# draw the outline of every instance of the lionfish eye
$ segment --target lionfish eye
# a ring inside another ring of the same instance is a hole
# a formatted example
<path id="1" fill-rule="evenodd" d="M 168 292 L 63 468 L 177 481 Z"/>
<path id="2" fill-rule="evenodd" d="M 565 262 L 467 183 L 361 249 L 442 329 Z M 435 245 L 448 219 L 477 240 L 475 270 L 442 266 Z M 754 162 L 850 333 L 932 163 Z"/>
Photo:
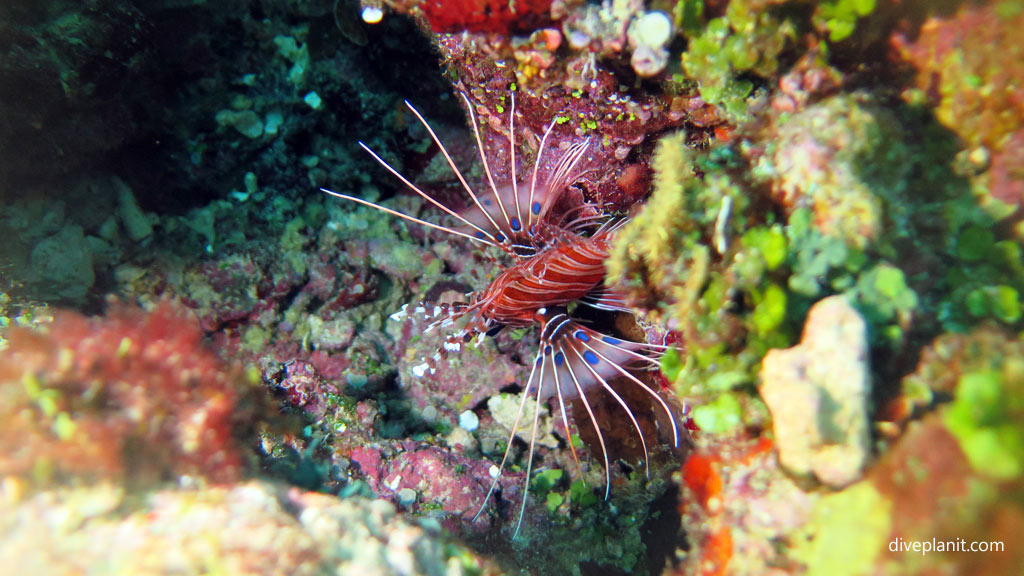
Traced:
<path id="1" fill-rule="evenodd" d="M 544 324 L 547 312 L 546 308 L 543 307 L 536 310 L 533 315 L 534 321 Z"/>

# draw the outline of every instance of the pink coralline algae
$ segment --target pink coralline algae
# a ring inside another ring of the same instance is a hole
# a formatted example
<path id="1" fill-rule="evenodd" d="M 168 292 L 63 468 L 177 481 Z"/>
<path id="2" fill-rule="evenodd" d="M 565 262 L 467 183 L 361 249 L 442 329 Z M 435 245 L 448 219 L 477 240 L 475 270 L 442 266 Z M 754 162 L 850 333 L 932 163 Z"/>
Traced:
<path id="1" fill-rule="evenodd" d="M 131 482 L 157 481 L 181 475 L 204 477 L 217 482 L 238 480 L 245 469 L 239 439 L 254 414 L 243 400 L 253 388 L 240 370 L 225 367 L 217 357 L 203 346 L 203 335 L 194 319 L 170 304 L 162 304 L 148 314 L 126 307 L 114 307 L 105 318 L 90 318 L 64 311 L 44 330 L 12 330 L 9 335 L 9 347 L 0 354 L 0 475 L 22 476 L 39 481 L 75 476 L 89 478 L 122 478 Z"/>
<path id="2" fill-rule="evenodd" d="M 908 101 L 934 105 L 936 119 L 962 139 L 973 171 L 986 172 L 979 180 L 993 198 L 1006 207 L 995 211 L 1000 216 L 1019 211 L 1024 204 L 1024 173 L 1020 170 L 1021 145 L 1024 135 L 1024 49 L 1018 33 L 1024 26 L 1024 11 L 1014 2 L 992 3 L 985 5 L 964 4 L 952 17 L 931 18 L 925 22 L 916 39 L 907 34 L 895 34 L 892 41 L 900 56 L 916 68 L 915 86 L 903 94 Z"/>
<path id="3" fill-rule="evenodd" d="M 317 258 L 312 258 L 308 268 L 309 280 L 302 292 L 324 303 L 320 309 L 320 314 L 332 314 L 345 309 L 374 300 L 378 293 L 378 281 L 369 269 L 345 266 L 322 252 Z"/>
<path id="4" fill-rule="evenodd" d="M 414 442 L 400 442 L 384 448 L 358 447 L 351 452 L 351 459 L 375 493 L 413 510 L 422 512 L 441 510 L 468 523 L 478 512 L 491 483 L 491 462 L 471 458 L 457 450 L 446 450 L 439 447 L 420 445 Z M 501 484 L 506 487 L 505 498 L 515 502 L 520 498 L 519 489 L 523 477 L 522 473 L 506 473 L 502 475 Z"/>
<path id="5" fill-rule="evenodd" d="M 186 270 L 180 288 L 183 302 L 194 310 L 204 330 L 211 332 L 244 324 L 265 313 L 274 311 L 278 301 L 302 282 L 303 277 L 290 266 L 256 254 L 230 255 L 198 264 Z"/>
<path id="6" fill-rule="evenodd" d="M 424 332 L 427 322 L 412 315 L 404 320 L 396 349 L 405 353 L 397 358 L 397 366 L 403 381 L 409 384 L 402 389 L 417 411 L 425 420 L 455 422 L 459 412 L 477 405 L 502 388 L 526 381 L 529 374 L 528 368 L 514 361 L 512 357 L 531 358 L 534 352 L 524 341 L 517 342 L 503 335 L 498 336 L 499 346 L 479 346 L 467 345 L 459 352 L 448 353 L 443 346 L 448 336 L 441 331 Z M 438 350 L 444 351 L 446 356 L 430 365 L 421 358 Z"/>

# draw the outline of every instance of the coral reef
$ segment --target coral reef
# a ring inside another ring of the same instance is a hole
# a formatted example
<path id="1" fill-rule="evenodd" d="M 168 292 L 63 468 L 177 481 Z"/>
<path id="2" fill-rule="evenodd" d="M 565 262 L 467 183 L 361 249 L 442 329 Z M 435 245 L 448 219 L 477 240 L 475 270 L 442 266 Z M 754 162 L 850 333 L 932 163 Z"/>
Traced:
<path id="1" fill-rule="evenodd" d="M 1024 107 L 1020 84 L 1024 71 L 1021 66 L 1022 49 L 1014 34 L 1024 21 L 1024 8 L 1018 2 L 994 2 L 987 5 L 963 5 L 950 17 L 928 19 L 915 39 L 903 34 L 896 35 L 893 40 L 902 57 L 914 66 L 914 85 L 904 91 L 903 96 L 909 102 L 920 105 L 927 103 L 933 107 L 936 119 L 960 137 L 963 142 L 964 171 L 973 177 L 975 193 L 989 213 L 998 219 L 1014 214 L 1018 222 L 1023 201 L 1024 180 L 1019 171 L 1019 143 L 1024 125 Z M 1016 236 L 1023 237 L 1019 228 Z"/>
<path id="2" fill-rule="evenodd" d="M 780 471 L 771 441 L 765 438 L 753 441 L 733 438 L 725 441 L 708 442 L 699 438 L 697 449 L 681 469 L 682 499 L 682 528 L 687 531 L 690 545 L 677 572 L 687 574 L 768 573 L 772 568 L 791 573 L 799 565 L 777 544 L 806 523 L 817 496 L 804 491 Z"/>
<path id="3" fill-rule="evenodd" d="M 1024 559 L 1013 544 L 1024 523 L 1021 333 L 1024 286 L 1024 129 L 1020 1 L 712 0 L 651 1 L 183 0 L 13 0 L 0 5 L 0 156 L 0 223 L 0 559 L 15 572 L 149 572 L 478 574 L 507 573 L 840 574 L 1020 573 Z M 460 224 L 388 176 L 357 144 L 360 140 L 424 191 L 458 212 L 470 204 L 447 155 L 472 187 L 553 170 L 569 147 L 587 142 L 582 164 L 554 209 L 623 219 L 606 266 L 609 287 L 640 315 L 571 312 L 666 347 L 659 373 L 642 375 L 665 398 L 695 442 L 672 449 L 666 412 L 613 380 L 609 385 L 632 406 L 649 453 L 615 401 L 603 390 L 566 406 L 527 399 L 524 410 L 540 424 L 534 452 L 530 425 L 513 429 L 538 336 L 515 329 L 455 347 L 416 304 L 451 305 L 491 283 L 502 270 L 495 255 L 459 239 L 319 194 L 322 185 L 416 218 L 456 228 Z M 913 543 L 1004 543 L 1002 552 L 915 552 Z M 611 425 L 599 441 L 590 417 Z M 602 450 L 609 453 L 607 501 Z M 487 497 L 506 449 L 504 472 Z"/>

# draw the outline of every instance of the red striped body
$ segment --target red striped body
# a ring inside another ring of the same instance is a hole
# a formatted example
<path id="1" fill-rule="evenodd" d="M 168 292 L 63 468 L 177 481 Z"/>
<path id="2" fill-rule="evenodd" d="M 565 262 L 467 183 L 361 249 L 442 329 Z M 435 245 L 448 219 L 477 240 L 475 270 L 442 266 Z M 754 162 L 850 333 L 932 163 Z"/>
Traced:
<path id="1" fill-rule="evenodd" d="M 420 378 L 435 372 L 435 364 L 476 337 L 477 345 L 506 326 L 521 327 L 540 325 L 539 345 L 523 390 L 519 408 L 501 463 L 474 521 L 480 516 L 497 488 L 529 399 L 539 404 L 555 397 L 563 431 L 571 431 L 566 403 L 571 400 L 580 402 L 592 422 L 604 464 L 606 501 L 611 485 L 611 463 L 599 422 L 586 392 L 593 389 L 602 390 L 620 406 L 637 434 L 643 451 L 645 468 L 649 469 L 647 444 L 641 426 L 626 400 L 609 381 L 632 383 L 661 407 L 670 421 L 675 445 L 679 447 L 679 431 L 670 406 L 651 386 L 632 373 L 637 370 L 656 369 L 664 346 L 623 340 L 584 325 L 572 317 L 570 307 L 574 302 L 610 312 L 629 312 L 622 296 L 604 285 L 606 264 L 615 232 L 626 220 L 605 214 L 600 205 L 584 203 L 554 212 L 557 200 L 584 172 L 589 139 L 559 149 L 559 157 L 554 164 L 541 162 L 548 138 L 560 121 L 553 119 L 539 142 L 531 176 L 516 174 L 515 92 L 511 92 L 508 131 L 508 163 L 511 180 L 497 183 L 491 172 L 470 98 L 462 93 L 489 188 L 482 193 L 475 192 L 432 129 L 415 108 L 409 105 L 440 150 L 473 204 L 461 214 L 427 194 L 362 143 L 358 143 L 385 168 L 426 201 L 461 223 L 455 227 L 438 224 L 350 195 L 325 192 L 443 232 L 502 250 L 514 263 L 502 272 L 485 291 L 472 294 L 469 304 L 420 304 L 415 312 L 434 320 L 423 331 L 454 326 L 464 321 L 433 357 L 411 368 L 411 377 Z M 524 519 L 541 410 L 532 410 L 532 429 L 516 535 Z M 579 472 L 583 473 L 573 443 L 568 443 Z M 397 321 L 406 315 L 405 307 L 391 317 Z M 538 174 L 542 166 L 548 174 Z"/>
<path id="2" fill-rule="evenodd" d="M 506 270 L 478 297 L 480 302 L 479 317 L 502 324 L 516 326 L 526 326 L 536 323 L 535 312 L 540 308 L 562 306 L 581 299 L 601 284 L 606 274 L 604 264 L 609 252 L 612 236 L 611 232 L 602 232 L 590 237 L 572 236 L 569 241 L 551 245 L 529 259 Z"/>

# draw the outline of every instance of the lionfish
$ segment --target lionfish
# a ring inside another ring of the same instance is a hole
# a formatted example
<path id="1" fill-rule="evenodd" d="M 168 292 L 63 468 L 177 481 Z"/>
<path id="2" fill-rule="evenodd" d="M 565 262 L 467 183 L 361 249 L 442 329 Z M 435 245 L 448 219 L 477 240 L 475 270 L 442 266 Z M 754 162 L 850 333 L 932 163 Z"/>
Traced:
<path id="1" fill-rule="evenodd" d="M 566 403 L 578 397 L 592 422 L 603 458 L 606 501 L 610 493 L 610 467 L 605 438 L 585 391 L 599 386 L 622 407 L 640 438 L 646 470 L 649 476 L 649 452 L 640 425 L 629 405 L 609 383 L 609 379 L 626 378 L 652 397 L 671 421 L 674 447 L 679 448 L 680 431 L 668 403 L 631 371 L 656 368 L 666 346 L 623 340 L 585 326 L 570 313 L 570 304 L 577 303 L 607 311 L 630 312 L 621 297 L 604 285 L 605 267 L 613 238 L 626 219 L 599 213 L 584 215 L 583 208 L 595 208 L 589 202 L 555 216 L 553 208 L 560 195 L 581 176 L 580 167 L 590 140 L 579 141 L 564 151 L 548 177 L 539 182 L 538 173 L 547 142 L 558 120 L 551 122 L 541 138 L 528 186 L 516 176 L 515 135 L 515 95 L 513 91 L 510 104 L 508 154 L 512 177 L 508 182 L 496 182 L 487 159 L 472 105 L 465 93 L 460 93 L 466 105 L 489 190 L 480 194 L 471 187 L 438 136 L 417 109 L 405 100 L 405 104 L 424 126 L 473 204 L 460 214 L 422 190 L 361 141 L 359 145 L 408 188 L 462 224 L 460 229 L 430 222 L 357 197 L 320 188 L 325 193 L 486 246 L 501 249 L 509 262 L 485 290 L 469 294 L 469 303 L 437 306 L 423 303 L 416 310 L 436 319 L 426 330 L 454 327 L 459 320 L 463 327 L 449 337 L 443 348 L 453 352 L 476 337 L 477 343 L 505 328 L 540 327 L 539 345 L 504 455 L 474 522 L 484 510 L 502 476 L 528 398 L 534 397 L 538 405 L 556 396 L 562 425 L 569 431 Z M 536 444 L 540 409 L 534 411 L 523 498 L 513 539 L 517 537 L 523 521 Z M 582 471 L 573 442 L 567 442 L 578 470 Z M 407 306 L 391 317 L 396 320 L 406 316 Z M 412 368 L 421 377 L 428 365 Z"/>

